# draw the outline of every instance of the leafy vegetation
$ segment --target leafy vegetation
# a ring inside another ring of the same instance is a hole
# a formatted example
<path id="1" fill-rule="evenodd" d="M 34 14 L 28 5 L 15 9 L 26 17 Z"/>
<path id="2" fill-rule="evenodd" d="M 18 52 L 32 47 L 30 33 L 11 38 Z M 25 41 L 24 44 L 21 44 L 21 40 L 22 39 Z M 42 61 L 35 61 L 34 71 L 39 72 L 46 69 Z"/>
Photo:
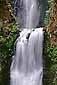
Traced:
<path id="1" fill-rule="evenodd" d="M 50 33 L 49 35 L 46 31 L 45 33 L 44 46 L 44 55 L 43 53 L 44 57 L 44 61 L 45 59 L 44 66 L 44 85 L 57 85 L 57 46 L 51 46 L 50 39 Z"/>
<path id="2" fill-rule="evenodd" d="M 12 23 L 10 24 L 6 27 L 0 28 L 0 85 L 6 85 L 4 84 L 8 85 L 8 82 L 6 81 L 9 81 L 9 72 L 11 60 L 11 56 L 13 55 L 13 49 L 14 43 L 16 39 L 16 26 L 14 22 L 14 24 Z"/>
<path id="3" fill-rule="evenodd" d="M 10 83 L 9 84 L 10 76 L 9 78 L 10 72 L 10 70 L 11 58 L 13 54 L 14 43 L 16 39 L 16 29 L 15 16 L 14 17 L 13 12 L 11 4 L 9 0 L 0 0 L 0 85 L 9 85 Z"/>
<path id="4" fill-rule="evenodd" d="M 48 24 L 47 26 L 46 24 L 47 28 L 47 29 L 45 33 L 45 39 L 44 42 L 45 40 L 44 44 L 45 42 L 44 50 L 45 62 L 46 60 L 45 65 L 45 74 L 44 75 L 45 79 L 44 83 L 46 83 L 43 85 L 57 85 L 57 0 L 51 0 L 47 1 L 49 2 L 49 15 L 48 19 L 49 17 L 48 21 L 49 19 Z M 46 20 L 47 20 L 47 19 L 46 18 Z"/>

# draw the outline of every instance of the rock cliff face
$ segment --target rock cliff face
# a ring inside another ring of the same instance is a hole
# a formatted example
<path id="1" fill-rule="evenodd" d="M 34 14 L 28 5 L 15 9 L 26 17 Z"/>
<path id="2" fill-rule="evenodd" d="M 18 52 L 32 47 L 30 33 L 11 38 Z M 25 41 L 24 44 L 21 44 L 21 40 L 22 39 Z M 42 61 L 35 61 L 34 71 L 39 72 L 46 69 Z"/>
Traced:
<path id="1" fill-rule="evenodd" d="M 48 27 L 48 31 L 50 34 L 50 38 L 51 46 L 56 45 L 57 45 L 57 0 L 53 0 L 53 3 L 50 9 L 50 21 Z"/>
<path id="2" fill-rule="evenodd" d="M 2 21 L 7 21 L 7 23 L 10 19 L 11 21 L 11 18 L 8 6 L 6 0 L 4 1 L 0 1 L 0 19 L 4 20 Z"/>

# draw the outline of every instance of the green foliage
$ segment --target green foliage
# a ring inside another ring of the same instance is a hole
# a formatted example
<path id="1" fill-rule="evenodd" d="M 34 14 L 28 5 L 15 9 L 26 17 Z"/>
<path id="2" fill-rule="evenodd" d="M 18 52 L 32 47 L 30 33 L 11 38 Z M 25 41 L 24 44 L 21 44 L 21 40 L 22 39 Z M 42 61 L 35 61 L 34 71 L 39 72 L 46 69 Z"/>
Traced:
<path id="1" fill-rule="evenodd" d="M 45 74 L 43 75 L 45 75 L 44 79 L 45 77 L 44 85 L 57 85 L 57 46 L 55 46 L 51 47 L 50 42 L 50 34 L 47 33 L 49 32 L 45 32 L 44 46 L 44 50 L 45 64 Z"/>
<path id="2" fill-rule="evenodd" d="M 47 10 L 45 12 L 44 22 L 45 26 L 48 25 L 49 21 L 49 11 L 50 5 L 48 0 L 47 0 L 48 4 Z"/>
<path id="3" fill-rule="evenodd" d="M 16 39 L 16 24 L 14 23 L 10 23 L 8 26 L 4 27 L 4 25 L 1 29 L 0 27 L 0 85 L 9 85 L 9 80 L 10 76 L 9 78 L 10 71 L 9 73 L 10 70 L 10 68 L 11 58 L 13 53 L 14 43 Z"/>
<path id="4" fill-rule="evenodd" d="M 13 16 L 13 11 L 11 3 L 12 3 L 12 0 L 0 0 L 0 85 L 9 85 L 9 81 L 10 79 L 9 74 L 10 76 L 10 70 L 11 58 L 13 54 L 13 50 L 15 41 L 16 39 L 16 26 L 15 21 L 13 21 L 15 18 L 14 14 Z"/>
<path id="5" fill-rule="evenodd" d="M 53 4 L 53 0 L 47 0 L 48 4 L 48 7 L 45 14 L 44 21 L 45 26 L 47 26 L 49 24 L 50 18 L 50 11 Z"/>
<path id="6" fill-rule="evenodd" d="M 44 18 L 44 24 L 47 26 L 49 23 L 49 10 L 47 10 Z"/>
<path id="7" fill-rule="evenodd" d="M 52 48 L 48 48 L 47 53 L 48 51 L 48 56 L 51 60 L 52 63 L 55 64 L 57 63 L 57 47 L 50 47 Z"/>
<path id="8" fill-rule="evenodd" d="M 50 63 L 48 63 L 48 67 L 50 76 L 49 77 L 50 81 L 49 85 L 57 85 L 57 46 L 55 47 L 51 47 L 47 49 L 47 52 Z"/>

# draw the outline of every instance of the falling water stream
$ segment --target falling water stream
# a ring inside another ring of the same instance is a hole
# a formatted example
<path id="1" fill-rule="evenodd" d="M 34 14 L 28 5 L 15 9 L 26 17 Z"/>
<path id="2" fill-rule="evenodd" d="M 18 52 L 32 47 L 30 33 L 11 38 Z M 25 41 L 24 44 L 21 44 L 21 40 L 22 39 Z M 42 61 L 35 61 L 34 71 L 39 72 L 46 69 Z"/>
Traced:
<path id="1" fill-rule="evenodd" d="M 24 28 L 31 28 L 29 29 L 33 28 L 37 28 L 35 27 L 39 26 L 40 16 L 40 14 L 42 10 L 42 4 L 41 6 L 38 0 L 16 0 L 15 3 L 15 7 L 16 13 L 15 11 L 16 15 L 16 21 L 20 26 L 21 24 L 21 29 Z"/>
<path id="2" fill-rule="evenodd" d="M 37 4 L 36 0 L 16 0 L 15 5 L 17 2 L 18 7 L 19 7 L 17 11 L 16 19 L 19 24 L 21 24 L 22 33 L 21 31 L 20 35 L 16 41 L 17 42 L 16 47 L 16 52 L 12 59 L 12 62 L 10 70 L 10 76 L 11 80 L 10 81 L 10 85 L 42 85 L 43 71 L 43 62 L 42 58 L 43 38 L 43 28 L 36 28 L 39 23 L 40 11 L 40 7 L 37 8 Z M 34 28 L 36 29 L 33 29 Z"/>

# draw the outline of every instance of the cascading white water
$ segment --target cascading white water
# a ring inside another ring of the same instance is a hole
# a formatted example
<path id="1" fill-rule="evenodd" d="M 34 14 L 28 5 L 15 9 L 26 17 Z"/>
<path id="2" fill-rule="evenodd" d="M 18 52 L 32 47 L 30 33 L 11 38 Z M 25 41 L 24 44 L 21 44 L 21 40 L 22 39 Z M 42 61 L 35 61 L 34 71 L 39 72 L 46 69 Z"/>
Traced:
<path id="1" fill-rule="evenodd" d="M 43 42 L 43 28 L 40 28 L 32 30 L 32 28 L 36 28 L 39 23 L 40 12 L 40 8 L 37 8 L 37 4 L 36 0 L 20 0 L 16 0 L 16 2 L 20 1 L 19 2 L 20 5 L 18 5 L 19 7 L 18 11 L 17 9 L 17 14 L 16 19 L 19 24 L 20 24 L 19 21 L 20 20 L 22 26 L 21 26 L 22 28 L 20 29 L 23 29 L 23 30 L 20 34 L 20 35 L 16 41 L 17 42 L 16 47 L 16 53 L 13 57 L 11 66 L 10 71 L 10 76 L 11 80 L 10 81 L 10 85 L 42 85 L 43 71 L 43 67 L 42 54 L 43 46 L 42 48 Z M 30 35 L 28 39 L 27 36 L 29 35 Z M 25 28 L 24 30 L 23 28 L 25 27 Z M 28 28 L 30 29 L 27 29 Z"/>
<path id="2" fill-rule="evenodd" d="M 36 28 L 38 25 L 39 27 L 40 15 L 42 7 L 42 5 L 39 5 L 39 1 L 35 0 L 17 0 L 15 1 L 16 15 L 16 19 L 17 23 L 21 25 L 21 29 L 24 28 Z"/>
<path id="3" fill-rule="evenodd" d="M 10 71 L 11 71 L 11 77 L 10 75 L 11 79 L 11 85 L 42 85 L 43 70 L 42 57 L 42 51 L 43 37 L 43 31 L 42 30 L 44 29 L 40 28 L 39 29 L 35 29 L 35 31 L 33 31 L 25 29 L 21 32 L 20 36 L 17 40 L 16 50 L 16 54 L 13 59 Z M 26 39 L 26 36 L 29 34 L 27 33 L 31 33 L 29 39 Z"/>
<path id="4" fill-rule="evenodd" d="M 37 10 L 37 4 L 36 0 L 24 0 L 26 1 L 25 5 L 26 3 L 26 28 L 33 28 L 31 27 L 35 28 L 38 24 L 39 25 L 40 12 L 40 6 Z"/>

